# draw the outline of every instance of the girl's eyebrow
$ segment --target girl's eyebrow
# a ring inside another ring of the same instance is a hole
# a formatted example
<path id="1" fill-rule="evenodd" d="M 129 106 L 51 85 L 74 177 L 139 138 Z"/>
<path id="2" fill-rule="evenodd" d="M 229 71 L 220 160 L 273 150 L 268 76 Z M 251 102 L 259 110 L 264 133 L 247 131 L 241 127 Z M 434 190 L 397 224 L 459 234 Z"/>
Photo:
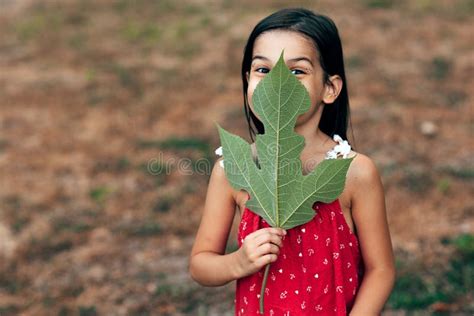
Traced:
<path id="1" fill-rule="evenodd" d="M 289 59 L 288 61 L 294 62 L 303 61 L 307 61 L 313 68 L 313 64 L 312 62 L 309 58 L 305 57 L 295 57 L 297 58 Z"/>
<path id="2" fill-rule="evenodd" d="M 314 67 L 312 62 L 309 58 L 303 56 L 294 58 L 288 60 L 289 62 L 293 62 L 302 61 L 300 60 L 306 61 L 313 67 Z M 268 58 L 260 55 L 256 55 L 252 58 L 252 62 L 256 59 L 261 59 L 267 61 L 271 61 Z"/>

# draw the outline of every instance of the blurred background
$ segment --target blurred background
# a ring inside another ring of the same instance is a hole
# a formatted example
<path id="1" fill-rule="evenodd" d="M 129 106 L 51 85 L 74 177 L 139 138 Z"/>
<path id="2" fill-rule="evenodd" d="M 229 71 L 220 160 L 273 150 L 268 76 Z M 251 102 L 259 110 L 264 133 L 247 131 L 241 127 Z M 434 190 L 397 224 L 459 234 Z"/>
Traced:
<path id="1" fill-rule="evenodd" d="M 0 315 L 233 315 L 234 282 L 219 288 L 202 287 L 189 279 L 188 258 L 203 209 L 210 168 L 215 160 L 214 149 L 220 146 L 215 121 L 226 129 L 249 140 L 242 102 L 240 66 L 245 41 L 256 22 L 274 11 L 287 6 L 302 6 L 330 16 L 336 23 L 342 38 L 352 113 L 353 138 L 348 139 L 354 149 L 372 158 L 382 174 L 391 232 L 397 258 L 398 280 L 383 315 L 473 315 L 474 245 L 473 228 L 474 216 L 473 117 L 474 1 L 466 0 L 253 1 L 171 0 L 70 0 L 64 1 L 0 0 Z M 228 251 L 236 251 L 235 222 L 228 243 Z"/>

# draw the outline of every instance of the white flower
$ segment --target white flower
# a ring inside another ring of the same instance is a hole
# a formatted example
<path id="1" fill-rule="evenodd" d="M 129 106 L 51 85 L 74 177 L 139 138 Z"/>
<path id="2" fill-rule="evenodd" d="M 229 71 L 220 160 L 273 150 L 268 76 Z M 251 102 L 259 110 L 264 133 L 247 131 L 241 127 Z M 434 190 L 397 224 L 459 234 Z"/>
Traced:
<path id="1" fill-rule="evenodd" d="M 333 137 L 333 140 L 339 143 L 343 141 L 343 139 L 337 134 L 336 133 Z"/>
<path id="2" fill-rule="evenodd" d="M 335 146 L 335 151 L 343 155 L 343 158 L 347 158 L 347 157 L 351 150 L 351 147 L 345 139 L 344 141 L 339 143 L 339 144 Z"/>
<path id="3" fill-rule="evenodd" d="M 326 157 L 326 159 L 336 159 L 337 157 L 337 153 L 333 150 L 329 151 L 328 150 Z"/>
<path id="4" fill-rule="evenodd" d="M 334 141 L 338 142 L 338 143 L 331 151 L 327 152 L 326 159 L 336 159 L 338 155 L 342 155 L 344 157 L 342 158 L 347 158 L 351 150 L 351 146 L 348 144 L 347 140 L 343 140 L 337 133 L 333 137 Z"/>
<path id="5" fill-rule="evenodd" d="M 222 156 L 223 155 L 222 150 L 222 146 L 218 147 L 215 151 L 215 154 L 219 156 Z M 223 159 L 219 161 L 220 166 L 223 168 L 224 168 L 224 163 Z"/>

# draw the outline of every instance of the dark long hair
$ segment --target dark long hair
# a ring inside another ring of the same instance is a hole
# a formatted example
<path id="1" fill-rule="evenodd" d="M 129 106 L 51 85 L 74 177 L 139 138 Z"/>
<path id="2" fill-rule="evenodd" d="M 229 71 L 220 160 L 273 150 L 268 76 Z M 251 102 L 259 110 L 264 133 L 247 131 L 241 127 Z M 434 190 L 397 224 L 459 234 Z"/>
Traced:
<path id="1" fill-rule="evenodd" d="M 320 58 L 319 62 L 324 73 L 323 78 L 324 83 L 331 84 L 329 77 L 336 74 L 340 76 L 343 82 L 342 90 L 332 105 L 324 107 L 319 124 L 320 130 L 332 138 L 336 134 L 340 135 L 343 139 L 347 139 L 347 127 L 350 120 L 350 111 L 347 85 L 344 67 L 343 54 L 341 42 L 337 28 L 333 21 L 327 16 L 315 13 L 307 9 L 301 8 L 287 8 L 278 11 L 268 16 L 259 22 L 254 28 L 249 37 L 245 46 L 241 72 L 243 84 L 244 108 L 249 128 L 250 138 L 254 141 L 255 134 L 264 134 L 264 127 L 261 121 L 254 115 L 249 106 L 247 92 L 248 84 L 246 72 L 250 70 L 254 44 L 257 37 L 261 34 L 266 31 L 278 29 L 289 30 L 301 33 L 312 40 L 319 53 Z"/>

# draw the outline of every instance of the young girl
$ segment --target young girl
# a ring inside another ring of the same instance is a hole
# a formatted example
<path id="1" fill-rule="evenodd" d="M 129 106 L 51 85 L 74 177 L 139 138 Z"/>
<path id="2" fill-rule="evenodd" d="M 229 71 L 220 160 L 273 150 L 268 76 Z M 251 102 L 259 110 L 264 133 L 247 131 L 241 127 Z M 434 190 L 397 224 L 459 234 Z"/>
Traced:
<path id="1" fill-rule="evenodd" d="M 336 200 L 330 203 L 314 202 L 313 208 L 317 214 L 310 222 L 287 230 L 271 227 L 260 217 L 244 206 L 250 197 L 247 192 L 234 190 L 227 180 L 219 157 L 212 170 L 202 218 L 190 257 L 189 272 L 194 280 L 204 286 L 220 286 L 236 279 L 235 315 L 259 315 L 259 300 L 265 266 L 271 263 L 264 295 L 265 315 L 379 315 L 391 291 L 395 277 L 394 261 L 386 214 L 383 187 L 376 166 L 368 156 L 352 151 L 346 139 L 347 123 L 349 119 L 349 104 L 341 43 L 336 26 L 330 18 L 304 9 L 285 9 L 274 13 L 258 23 L 250 35 L 244 53 L 242 67 L 244 106 L 252 140 L 255 133 L 252 122 L 259 134 L 264 134 L 264 127 L 253 111 L 252 96 L 257 84 L 274 66 L 283 50 L 286 65 L 307 89 L 312 103 L 311 110 L 297 118 L 295 132 L 305 137 L 305 146 L 300 156 L 303 167 L 303 176 L 309 173 L 324 159 L 355 157 L 348 169 L 344 191 Z M 225 254 L 227 240 L 235 214 L 236 205 L 239 210 L 240 223 L 237 238 L 239 249 L 231 253 Z M 253 142 L 252 149 L 256 163 L 258 153 Z"/>

